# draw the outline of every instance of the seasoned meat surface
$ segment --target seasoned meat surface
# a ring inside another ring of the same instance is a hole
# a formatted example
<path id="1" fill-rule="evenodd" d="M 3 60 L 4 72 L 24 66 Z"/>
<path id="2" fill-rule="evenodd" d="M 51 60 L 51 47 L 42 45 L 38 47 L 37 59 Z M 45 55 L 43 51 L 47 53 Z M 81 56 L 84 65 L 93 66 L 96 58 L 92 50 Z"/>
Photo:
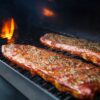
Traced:
<path id="1" fill-rule="evenodd" d="M 79 99 L 86 100 L 93 100 L 94 96 L 95 96 L 96 92 L 100 92 L 100 68 L 98 67 L 93 66 L 95 65 L 85 63 L 79 60 L 65 56 L 61 54 L 58 54 L 53 52 L 38 48 L 34 46 L 26 45 L 13 44 L 9 44 L 7 45 L 3 45 L 2 47 L 2 51 L 3 55 L 11 61 L 19 65 L 20 65 L 20 67 L 25 69 L 31 72 L 31 74 L 35 72 L 38 76 L 39 75 L 45 80 L 51 83 L 60 91 L 65 92 L 69 92 L 75 97 Z"/>
<path id="2" fill-rule="evenodd" d="M 90 61 L 100 66 L 100 43 L 98 43 L 90 41 L 83 39 L 76 38 L 63 36 L 61 35 L 50 33 L 48 33 L 46 34 L 40 38 L 40 40 L 43 44 L 55 49 L 57 49 L 68 52 L 75 55 L 79 56 L 85 59 L 86 60 Z"/>

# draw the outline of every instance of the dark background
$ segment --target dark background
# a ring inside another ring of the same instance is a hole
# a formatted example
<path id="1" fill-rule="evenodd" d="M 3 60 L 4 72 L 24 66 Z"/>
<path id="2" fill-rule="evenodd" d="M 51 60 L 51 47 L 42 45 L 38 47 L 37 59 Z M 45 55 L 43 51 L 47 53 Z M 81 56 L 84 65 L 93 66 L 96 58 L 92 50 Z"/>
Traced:
<path id="1" fill-rule="evenodd" d="M 52 30 L 58 32 L 62 32 L 74 35 L 80 37 L 92 40 L 95 40 L 100 41 L 100 4 L 99 0 L 0 0 L 0 25 L 2 25 L 2 20 L 3 20 L 10 17 L 14 17 L 15 20 L 17 24 L 19 30 L 19 34 L 30 34 L 31 32 L 34 28 L 34 26 L 36 27 L 40 27 Z M 42 11 L 44 7 L 51 9 L 55 14 L 55 16 L 53 17 L 47 17 L 43 15 Z M 94 38 L 91 38 L 92 37 Z"/>

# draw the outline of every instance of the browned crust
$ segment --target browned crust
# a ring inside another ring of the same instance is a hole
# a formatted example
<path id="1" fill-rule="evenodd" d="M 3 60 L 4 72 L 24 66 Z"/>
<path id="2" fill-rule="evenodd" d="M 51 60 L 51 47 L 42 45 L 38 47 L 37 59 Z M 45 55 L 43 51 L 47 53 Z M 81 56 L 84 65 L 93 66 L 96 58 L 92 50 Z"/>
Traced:
<path id="1" fill-rule="evenodd" d="M 90 41 L 88 41 L 84 39 L 80 39 L 68 37 L 63 36 L 56 34 L 48 33 L 46 34 L 40 38 L 41 43 L 43 43 L 45 45 L 55 49 L 68 52 L 75 55 L 79 56 L 88 61 L 90 61 L 99 66 L 100 66 L 100 45 L 99 43 L 95 43 Z M 70 43 L 72 41 L 73 41 L 74 40 L 76 44 L 72 43 L 74 42 Z M 64 42 L 62 41 L 61 40 L 62 39 L 64 38 L 65 39 Z M 83 42 L 83 43 L 81 42 L 82 40 Z M 52 40 L 51 38 L 52 36 Z M 58 41 L 60 40 L 60 42 Z"/>
<path id="2" fill-rule="evenodd" d="M 6 48 L 9 48 L 9 44 L 8 47 L 4 46 L 2 46 L 2 51 L 3 55 L 11 61 L 17 64 L 22 68 L 29 71 L 29 72 L 34 73 L 34 72 L 39 75 L 44 79 L 55 85 L 58 90 L 64 92 L 69 92 L 74 96 L 77 98 L 85 100 L 87 99 L 88 100 L 92 100 L 96 92 L 100 92 L 100 81 L 95 81 L 92 83 L 85 83 L 77 87 L 80 87 L 81 90 L 77 91 L 79 90 L 72 88 L 68 86 L 68 85 L 66 82 L 67 85 L 64 85 L 61 81 L 60 83 L 59 79 L 54 78 L 53 76 L 48 73 L 43 72 L 47 70 L 45 68 L 44 70 L 41 68 L 37 68 L 39 67 L 38 65 L 34 67 L 33 65 L 28 66 L 27 63 L 29 62 L 24 63 L 26 62 L 21 62 L 21 63 L 16 59 L 17 60 L 13 59 L 13 58 L 12 54 L 8 56 L 7 53 L 9 52 L 4 50 L 6 50 Z M 62 58 L 63 59 L 65 58 L 69 60 L 70 59 L 66 57 L 62 55 L 61 55 L 51 52 L 37 48 L 35 49 L 39 50 L 43 51 L 41 52 L 48 54 L 45 56 L 56 55 Z M 99 70 L 99 73 L 100 71 L 99 69 L 94 67 L 95 66 L 84 64 L 86 63 L 82 63 L 84 66 L 85 68 L 86 66 L 93 69 L 93 71 Z M 10 49 L 18 48 L 16 49 L 21 49 L 17 47 L 21 45 L 18 45 L 16 48 L 15 46 L 17 45 L 14 45 L 14 47 Z M 89 94 L 88 92 L 86 92 L 86 90 L 84 89 L 88 89 L 89 91 Z M 84 90 L 86 93 L 83 93 L 82 92 L 80 93 L 79 91 L 83 91 L 84 92 Z M 23 59 L 27 59 L 23 56 L 22 57 Z M 27 49 L 27 45 L 25 48 Z M 76 59 L 75 62 L 77 61 L 78 62 Z M 24 48 L 23 50 L 25 50 Z M 74 61 L 73 59 L 72 61 Z M 98 77 L 100 77 L 99 75 Z M 13 51 L 12 52 L 13 54 Z M 34 51 L 33 52 L 34 54 Z M 59 65 L 58 66 L 59 68 Z"/>
<path id="3" fill-rule="evenodd" d="M 15 64 L 19 65 L 17 66 L 23 69 L 24 70 L 26 70 L 30 72 L 32 76 L 35 76 L 36 75 L 35 71 L 31 70 L 27 65 L 26 67 L 24 63 L 20 63 L 15 60 L 14 60 L 10 57 L 9 57 L 6 55 L 5 54 L 4 52 L 3 54 L 4 50 L 4 46 L 3 44 L 2 49 L 3 56 Z"/>

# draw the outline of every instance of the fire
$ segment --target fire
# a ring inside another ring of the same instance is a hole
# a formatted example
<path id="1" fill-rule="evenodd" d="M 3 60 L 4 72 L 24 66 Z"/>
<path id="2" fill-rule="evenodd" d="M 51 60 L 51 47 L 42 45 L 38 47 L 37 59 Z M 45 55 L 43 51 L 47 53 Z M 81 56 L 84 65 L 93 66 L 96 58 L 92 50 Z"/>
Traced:
<path id="1" fill-rule="evenodd" d="M 1 32 L 1 37 L 3 38 L 7 38 L 8 42 L 9 43 L 10 43 L 14 42 L 13 38 L 13 34 L 15 29 L 15 23 L 13 18 L 12 18 L 8 20 L 3 24 L 3 26 Z"/>
<path id="2" fill-rule="evenodd" d="M 47 16 L 48 17 L 54 16 L 55 15 L 53 11 L 47 8 L 44 8 L 43 11 L 43 15 Z"/>

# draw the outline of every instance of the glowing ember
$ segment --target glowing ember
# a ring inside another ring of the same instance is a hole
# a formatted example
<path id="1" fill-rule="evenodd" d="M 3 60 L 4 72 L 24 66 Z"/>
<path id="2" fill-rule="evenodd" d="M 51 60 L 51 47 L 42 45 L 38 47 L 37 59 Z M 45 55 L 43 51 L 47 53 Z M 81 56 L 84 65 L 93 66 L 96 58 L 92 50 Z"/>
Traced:
<path id="1" fill-rule="evenodd" d="M 13 37 L 12 39 L 15 27 L 15 23 L 13 18 L 12 18 L 8 20 L 3 24 L 3 26 L 1 32 L 1 37 L 3 38 L 7 38 L 8 42 L 9 43 L 10 43 L 14 42 Z"/>
<path id="2" fill-rule="evenodd" d="M 45 8 L 43 10 L 43 15 L 49 17 L 56 15 L 54 13 L 54 12 L 49 9 Z"/>

